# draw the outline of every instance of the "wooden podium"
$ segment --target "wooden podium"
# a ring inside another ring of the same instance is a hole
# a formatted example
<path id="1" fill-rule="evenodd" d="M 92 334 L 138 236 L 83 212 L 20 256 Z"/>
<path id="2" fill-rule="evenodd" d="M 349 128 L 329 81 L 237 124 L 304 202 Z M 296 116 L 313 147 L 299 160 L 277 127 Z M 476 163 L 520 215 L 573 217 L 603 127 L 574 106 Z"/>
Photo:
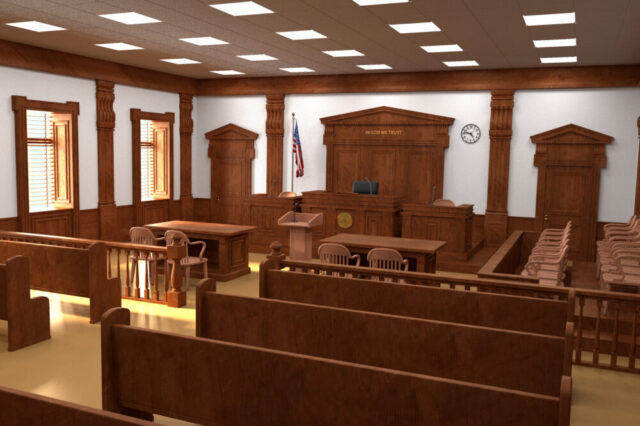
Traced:
<path id="1" fill-rule="evenodd" d="M 278 219 L 278 225 L 289 227 L 290 232 L 289 253 L 289 258 L 293 260 L 310 261 L 312 258 L 312 228 L 323 223 L 323 213 L 301 213 L 290 211 Z"/>

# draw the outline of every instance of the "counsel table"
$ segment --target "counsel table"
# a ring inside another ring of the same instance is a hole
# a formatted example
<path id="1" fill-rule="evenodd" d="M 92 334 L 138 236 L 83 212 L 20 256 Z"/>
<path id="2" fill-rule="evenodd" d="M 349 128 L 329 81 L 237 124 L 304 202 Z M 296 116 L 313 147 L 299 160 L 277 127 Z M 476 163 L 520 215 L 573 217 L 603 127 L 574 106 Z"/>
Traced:
<path id="1" fill-rule="evenodd" d="M 188 235 L 191 240 L 204 240 L 207 246 L 204 256 L 208 258 L 208 267 L 209 277 L 222 281 L 227 281 L 251 272 L 248 263 L 248 233 L 257 227 L 249 226 L 175 220 L 145 225 L 149 229 L 159 236 L 167 230 L 179 230 Z M 200 268 L 194 268 L 192 275 L 202 274 Z M 194 246 L 194 250 L 199 251 L 201 246 Z M 190 252 L 191 256 L 199 253 Z"/>
<path id="2" fill-rule="evenodd" d="M 410 268 L 418 272 L 423 272 L 434 273 L 436 265 L 436 252 L 447 243 L 443 241 L 406 238 L 389 237 L 369 235 L 344 233 L 340 233 L 330 237 L 320 240 L 319 243 L 334 243 L 341 244 L 349 248 L 352 252 L 361 254 L 362 261 L 366 262 L 366 254 L 370 249 L 379 247 L 390 248 L 397 250 L 406 258 L 410 260 Z"/>

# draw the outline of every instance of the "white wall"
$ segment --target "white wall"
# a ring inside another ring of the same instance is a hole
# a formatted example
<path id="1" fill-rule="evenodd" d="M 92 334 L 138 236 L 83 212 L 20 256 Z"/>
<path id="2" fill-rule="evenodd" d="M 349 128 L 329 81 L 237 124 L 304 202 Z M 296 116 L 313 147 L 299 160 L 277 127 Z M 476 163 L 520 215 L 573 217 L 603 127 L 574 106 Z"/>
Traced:
<path id="1" fill-rule="evenodd" d="M 516 90 L 514 101 L 513 132 L 511 147 L 508 209 L 509 216 L 534 217 L 535 211 L 537 180 L 537 168 L 532 164 L 536 146 L 531 142 L 530 136 L 550 130 L 571 123 L 612 136 L 615 140 L 606 148 L 607 158 L 607 166 L 601 173 L 599 221 L 626 221 L 633 213 L 635 193 L 638 151 L 637 119 L 640 114 L 640 88 L 612 89 L 536 90 Z"/>
<path id="2" fill-rule="evenodd" d="M 285 96 L 285 148 L 284 163 L 285 188 L 290 189 L 292 127 L 290 114 L 295 113 L 299 129 L 305 167 L 304 177 L 294 179 L 294 191 L 299 192 L 326 188 L 326 148 L 323 144 L 324 127 L 319 120 L 321 118 L 374 107 L 387 106 L 456 118 L 450 129 L 450 146 L 445 151 L 444 198 L 453 200 L 456 204 L 467 203 L 474 204 L 474 213 L 483 214 L 486 208 L 489 149 L 488 131 L 490 118 L 490 91 L 475 92 L 392 93 L 384 94 L 291 95 Z M 481 128 L 482 136 L 476 144 L 468 145 L 460 139 L 460 130 L 466 123 L 475 123 Z"/>
<path id="3" fill-rule="evenodd" d="M 192 185 L 194 198 L 210 198 L 210 159 L 208 155 L 208 140 L 204 137 L 205 133 L 231 123 L 247 129 L 259 135 L 255 143 L 255 156 L 252 169 L 252 193 L 266 193 L 266 142 L 267 142 L 265 129 L 266 121 L 266 96 L 239 96 L 235 97 L 198 97 L 194 103 L 194 132 L 192 140 Z"/>
<path id="4" fill-rule="evenodd" d="M 179 95 L 177 94 L 122 85 L 116 85 L 114 90 L 115 94 L 115 99 L 113 107 L 116 115 L 116 124 L 114 132 L 114 193 L 116 205 L 129 205 L 133 204 L 132 193 L 132 127 L 130 116 L 130 109 L 136 108 L 146 112 L 162 113 L 169 112 L 174 113 L 173 140 L 174 163 L 173 190 L 173 199 L 180 199 L 180 168 Z"/>
<path id="5" fill-rule="evenodd" d="M 80 104 L 78 122 L 79 188 L 81 210 L 97 208 L 98 200 L 97 139 L 96 122 L 95 81 L 0 66 L 0 141 L 0 196 L 2 200 L 0 204 L 0 217 L 17 217 L 17 209 L 14 114 L 11 107 L 11 95 L 25 96 L 31 100 L 58 102 L 76 101 Z"/>

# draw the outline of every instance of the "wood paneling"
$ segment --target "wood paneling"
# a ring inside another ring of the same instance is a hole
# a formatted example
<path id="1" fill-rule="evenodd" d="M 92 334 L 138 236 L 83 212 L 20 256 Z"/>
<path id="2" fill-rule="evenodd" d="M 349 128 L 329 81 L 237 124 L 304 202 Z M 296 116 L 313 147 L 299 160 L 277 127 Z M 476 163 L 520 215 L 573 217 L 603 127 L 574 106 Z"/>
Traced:
<path id="1" fill-rule="evenodd" d="M 408 202 L 430 202 L 434 185 L 436 198 L 442 198 L 444 167 L 444 150 L 449 144 L 448 129 L 455 119 L 446 117 L 387 107 L 379 107 L 335 116 L 322 118 L 321 122 L 325 125 L 324 142 L 327 148 L 326 188 L 328 192 L 351 193 L 353 181 L 368 178 L 372 181 L 379 181 L 379 195 L 402 197 Z"/>
<path id="2" fill-rule="evenodd" d="M 88 239 L 105 239 L 100 236 L 100 229 L 99 222 L 102 217 L 101 217 L 99 209 L 90 209 L 86 210 L 80 210 L 79 219 L 80 220 L 79 233 L 78 237 Z M 106 240 L 114 240 L 117 235 L 117 210 L 114 204 L 114 222 L 110 225 L 109 234 L 114 237 Z"/>
<path id="3" fill-rule="evenodd" d="M 17 217 L 10 217 L 8 218 L 4 218 L 0 219 L 0 230 L 5 231 L 18 231 L 19 229 L 19 222 Z"/>
<path id="4" fill-rule="evenodd" d="M 636 190 L 635 201 L 634 214 L 637 214 L 636 215 L 640 214 L 640 150 L 639 148 L 638 157 L 638 166 L 637 171 Z M 638 137 L 640 141 L 640 117 L 639 115 L 637 123 L 638 131 Z"/>
<path id="5" fill-rule="evenodd" d="M 120 84 L 179 93 L 195 93 L 197 80 L 160 72 L 72 54 L 13 42 L 0 39 L 0 64 L 7 66 L 64 75 L 81 78 L 111 81 Z"/>
<path id="6" fill-rule="evenodd" d="M 192 144 L 193 122 L 191 115 L 193 108 L 193 95 L 190 94 L 180 93 L 180 190 L 181 212 L 181 218 L 185 220 L 191 220 L 194 214 L 193 209 L 194 209 L 192 191 L 192 167 L 191 160 Z"/>
<path id="7" fill-rule="evenodd" d="M 96 80 L 97 135 L 98 147 L 98 159 L 99 231 L 99 238 L 107 240 L 114 239 L 116 234 L 117 214 L 114 198 L 114 144 L 113 135 L 115 127 L 115 113 L 113 106 L 115 98 L 113 81 Z"/>
<path id="8" fill-rule="evenodd" d="M 255 155 L 254 143 L 258 136 L 257 134 L 233 124 L 229 124 L 208 132 L 204 135 L 209 141 L 208 155 L 211 159 L 211 220 L 218 223 L 241 224 L 243 220 L 243 199 L 251 194 L 251 184 L 252 178 L 251 163 Z"/>
<path id="9" fill-rule="evenodd" d="M 210 222 L 210 208 L 211 200 L 203 198 L 194 198 L 194 220 L 202 222 Z"/>
<path id="10" fill-rule="evenodd" d="M 262 253 L 267 253 L 270 251 L 269 246 L 273 241 L 278 241 L 282 243 L 285 253 L 288 253 L 289 243 L 289 228 L 278 225 L 278 219 L 286 213 L 295 209 L 300 210 L 299 205 L 301 197 L 280 198 L 276 197 L 270 197 L 264 194 L 254 194 L 245 198 L 244 217 L 243 223 L 249 225 L 255 226 L 258 228 L 249 234 L 249 250 L 253 252 Z"/>
<path id="11" fill-rule="evenodd" d="M 491 103 L 490 136 L 490 150 L 487 207 L 485 215 L 485 244 L 492 246 L 500 245 L 507 237 L 508 217 L 507 211 L 509 171 L 510 147 L 512 132 L 512 117 L 514 90 L 493 90 Z"/>
<path id="12" fill-rule="evenodd" d="M 444 71 L 372 74 L 246 78 L 216 79 L 202 80 L 198 81 L 198 95 L 227 95 L 286 94 L 356 93 L 379 92 L 460 91 L 506 89 L 546 89 L 569 88 L 624 87 L 640 87 L 640 65 L 617 65 L 613 66 L 559 67 L 520 69 Z"/>
<path id="13" fill-rule="evenodd" d="M 595 250 L 597 217 L 599 201 L 600 169 L 606 167 L 606 147 L 614 138 L 573 124 L 569 124 L 531 137 L 532 142 L 536 144 L 536 152 L 533 163 L 538 169 L 538 176 L 536 210 L 536 229 L 541 230 L 548 227 L 555 228 L 563 228 L 570 219 L 573 223 L 570 247 L 574 259 L 594 260 Z"/>
<path id="14" fill-rule="evenodd" d="M 267 145 L 267 186 L 266 190 L 267 194 L 277 197 L 283 188 L 283 146 L 284 124 L 284 94 L 275 94 L 273 95 L 267 95 L 267 101 L 266 105 L 267 113 L 266 125 Z"/>

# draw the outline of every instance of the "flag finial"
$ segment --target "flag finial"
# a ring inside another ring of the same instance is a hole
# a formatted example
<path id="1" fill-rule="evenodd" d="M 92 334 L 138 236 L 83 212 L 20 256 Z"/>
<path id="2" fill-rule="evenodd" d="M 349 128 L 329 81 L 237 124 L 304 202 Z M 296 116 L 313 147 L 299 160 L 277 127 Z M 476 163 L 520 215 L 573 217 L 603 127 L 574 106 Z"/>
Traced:
<path id="1" fill-rule="evenodd" d="M 292 113 L 292 116 L 295 116 L 295 113 Z"/>

